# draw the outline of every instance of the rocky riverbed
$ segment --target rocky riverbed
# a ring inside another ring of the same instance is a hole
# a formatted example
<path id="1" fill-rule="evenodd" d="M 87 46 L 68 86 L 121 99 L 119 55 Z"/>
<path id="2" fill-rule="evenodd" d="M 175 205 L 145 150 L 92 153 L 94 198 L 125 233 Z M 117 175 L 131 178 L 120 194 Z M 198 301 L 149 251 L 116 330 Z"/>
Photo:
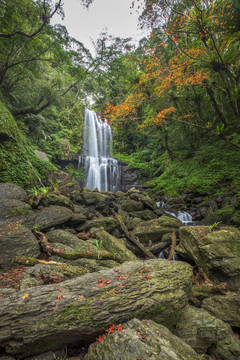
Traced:
<path id="1" fill-rule="evenodd" d="M 157 207 L 155 199 L 134 188 L 114 194 L 110 192 L 84 189 L 80 189 L 76 184 L 66 183 L 51 192 L 44 193 L 41 189 L 30 196 L 17 185 L 0 183 L 0 326 L 0 359 L 52 360 L 57 359 L 99 359 L 140 360 L 151 359 L 202 359 L 233 360 L 240 359 L 240 342 L 238 337 L 240 328 L 240 232 L 236 227 L 224 226 L 185 226 L 176 218 L 166 215 L 163 210 Z M 162 249 L 168 249 L 166 259 L 157 259 Z M 175 252 L 181 261 L 173 261 Z"/>

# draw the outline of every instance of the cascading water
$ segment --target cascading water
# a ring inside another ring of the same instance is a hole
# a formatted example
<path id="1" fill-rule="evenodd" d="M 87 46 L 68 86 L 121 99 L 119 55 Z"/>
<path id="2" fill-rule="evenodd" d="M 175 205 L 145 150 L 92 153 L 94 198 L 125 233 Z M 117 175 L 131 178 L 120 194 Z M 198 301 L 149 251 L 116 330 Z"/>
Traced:
<path id="1" fill-rule="evenodd" d="M 165 212 L 166 213 L 180 220 L 183 224 L 188 225 L 193 224 L 192 220 L 192 216 L 187 212 L 183 211 L 184 212 L 178 211 L 177 215 L 175 215 L 175 214 L 165 210 L 164 208 L 165 204 L 163 201 L 158 201 L 156 204 L 157 206 L 163 208 Z"/>
<path id="2" fill-rule="evenodd" d="M 120 188 L 120 169 L 118 160 L 111 157 L 112 153 L 112 136 L 111 127 L 100 119 L 95 112 L 85 109 L 84 129 L 83 136 L 83 150 L 82 154 L 79 158 L 79 167 L 84 167 L 84 175 L 83 186 L 93 190 L 97 187 L 99 191 L 103 190 L 115 192 Z"/>

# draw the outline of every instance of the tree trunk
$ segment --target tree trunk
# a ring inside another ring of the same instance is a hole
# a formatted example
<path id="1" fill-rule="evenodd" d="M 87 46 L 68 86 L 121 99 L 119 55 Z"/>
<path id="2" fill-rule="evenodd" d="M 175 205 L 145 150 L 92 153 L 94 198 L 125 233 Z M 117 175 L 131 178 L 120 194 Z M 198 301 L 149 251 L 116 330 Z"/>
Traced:
<path id="1" fill-rule="evenodd" d="M 34 232 L 38 238 L 44 252 L 49 256 L 53 254 L 60 257 L 64 259 L 73 260 L 83 258 L 101 260 L 113 260 L 121 264 L 125 261 L 118 255 L 120 254 L 115 254 L 115 255 L 107 251 L 103 251 L 103 250 L 95 252 L 93 252 L 89 250 L 78 250 L 70 252 L 66 252 L 60 249 L 56 248 L 54 248 L 52 244 L 48 242 L 47 238 L 44 234 L 37 230 L 34 230 Z"/>
<path id="2" fill-rule="evenodd" d="M 192 267 L 184 262 L 172 262 L 164 260 L 148 260 L 142 261 L 127 262 L 115 269 L 108 269 L 93 273 L 57 284 L 52 284 L 30 288 L 26 290 L 22 290 L 0 301 L 0 348 L 5 348 L 8 354 L 16 355 L 19 359 L 46 351 L 58 349 L 70 344 L 76 344 L 80 346 L 94 340 L 100 334 L 113 323 L 121 323 L 135 317 L 141 319 L 152 319 L 169 327 L 175 325 L 191 294 L 192 280 Z"/>

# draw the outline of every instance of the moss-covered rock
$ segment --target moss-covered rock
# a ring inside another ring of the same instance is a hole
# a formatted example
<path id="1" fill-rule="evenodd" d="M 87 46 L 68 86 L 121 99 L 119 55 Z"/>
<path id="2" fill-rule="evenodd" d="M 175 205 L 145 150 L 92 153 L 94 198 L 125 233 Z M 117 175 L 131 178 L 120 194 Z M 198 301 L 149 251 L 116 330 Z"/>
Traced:
<path id="1" fill-rule="evenodd" d="M 6 220 L 13 223 L 17 221 L 18 222 L 19 222 L 23 225 L 32 229 L 34 222 L 36 216 L 30 205 L 26 203 L 19 200 L 13 199 L 0 199 L 0 218 L 4 218 Z"/>
<path id="2" fill-rule="evenodd" d="M 50 193 L 41 198 L 41 203 L 46 206 L 55 205 L 66 207 L 74 211 L 74 205 L 71 200 L 67 197 L 62 195 L 51 193 Z"/>
<path id="3" fill-rule="evenodd" d="M 107 337 L 104 333 L 104 339 L 97 343 L 89 345 L 88 353 L 85 355 L 84 360 L 108 360 L 113 358 L 120 360 L 159 360 L 163 359 L 174 360 L 200 360 L 200 358 L 194 350 L 182 340 L 172 334 L 167 328 L 152 321 L 141 321 L 137 319 L 133 319 L 118 328 L 122 330 L 113 330 Z"/>
<path id="4" fill-rule="evenodd" d="M 181 316 L 181 320 L 177 324 L 174 333 L 193 348 L 196 352 L 200 354 L 208 352 L 208 350 L 220 340 L 222 340 L 228 337 L 233 334 L 230 326 L 219 319 L 211 315 L 205 310 L 190 306 L 186 307 Z"/>
<path id="5" fill-rule="evenodd" d="M 33 234 L 32 234 L 31 230 L 23 226 L 21 221 L 0 220 L 0 245 L 1 249 L 0 254 L 0 269 L 7 269 L 15 265 L 13 263 L 13 258 L 18 255 L 22 255 L 32 257 L 38 257 L 40 254 L 40 248 L 37 240 Z"/>
<path id="6" fill-rule="evenodd" d="M 77 227 L 76 230 L 81 232 L 83 231 L 87 231 L 94 227 L 100 228 L 101 227 L 105 228 L 103 229 L 105 230 L 110 233 L 110 232 L 118 226 L 118 224 L 117 220 L 111 217 L 104 217 L 98 219 L 89 221 Z"/>
<path id="7" fill-rule="evenodd" d="M 0 199 L 14 199 L 22 201 L 26 201 L 27 199 L 27 194 L 24 189 L 21 188 L 21 187 L 14 184 L 8 183 L 0 183 Z"/>
<path id="8" fill-rule="evenodd" d="M 89 250 L 94 252 L 98 251 L 95 243 L 96 240 L 92 239 L 90 239 L 86 241 L 79 239 L 76 235 L 72 234 L 68 231 L 67 231 L 60 229 L 54 229 L 46 233 L 47 238 L 50 242 L 55 244 L 61 244 L 65 246 L 68 246 L 68 251 L 73 251 L 70 249 L 79 250 Z M 54 245 L 55 247 L 59 247 L 59 245 L 58 246 Z"/>
<path id="9" fill-rule="evenodd" d="M 161 242 L 162 240 L 163 235 L 167 234 L 171 235 L 173 232 L 178 230 L 178 229 L 182 224 L 178 219 L 167 216 L 161 216 L 160 218 L 147 221 L 143 222 L 139 225 L 135 227 L 133 231 L 134 235 L 138 237 L 141 242 L 150 246 L 153 243 Z"/>
<path id="10" fill-rule="evenodd" d="M 210 350 L 210 352 L 216 359 L 221 360 L 236 360 L 240 359 L 240 341 L 233 335 L 231 335 L 222 340 L 219 340 Z"/>
<path id="11" fill-rule="evenodd" d="M 239 327 L 240 329 L 240 294 L 228 294 L 224 296 L 212 296 L 208 298 L 203 300 L 203 309 L 207 310 L 209 313 L 213 315 L 234 327 Z"/>
<path id="12" fill-rule="evenodd" d="M 72 218 L 73 212 L 68 208 L 61 206 L 50 206 L 40 210 L 36 210 L 36 215 L 35 224 L 38 229 L 42 230 L 46 230 L 52 227 L 61 224 L 63 224 Z"/>
<path id="13" fill-rule="evenodd" d="M 239 255 L 240 251 L 240 231 L 236 229 L 228 228 L 227 227 L 221 230 L 209 232 L 209 227 L 181 227 L 180 232 L 181 246 L 185 249 L 187 253 L 204 272 L 206 272 L 210 279 L 216 283 L 227 282 L 230 289 L 235 290 L 239 289 L 240 285 L 240 259 Z"/>
<path id="14" fill-rule="evenodd" d="M 144 207 L 142 202 L 141 201 L 131 200 L 130 198 L 127 200 L 122 200 L 120 203 L 121 210 L 125 211 L 129 213 L 131 212 L 138 211 L 142 210 L 143 208 Z"/>

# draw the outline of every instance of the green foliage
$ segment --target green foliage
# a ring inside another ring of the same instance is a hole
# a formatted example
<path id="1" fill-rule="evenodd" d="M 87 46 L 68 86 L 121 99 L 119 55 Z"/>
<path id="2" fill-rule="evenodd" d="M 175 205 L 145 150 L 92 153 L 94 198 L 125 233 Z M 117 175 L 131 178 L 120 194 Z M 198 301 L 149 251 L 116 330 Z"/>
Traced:
<path id="1" fill-rule="evenodd" d="M 220 223 L 221 225 L 222 221 L 217 221 L 219 222 L 214 222 L 213 224 L 209 226 L 209 232 L 211 232 L 215 230 L 219 225 Z"/>

